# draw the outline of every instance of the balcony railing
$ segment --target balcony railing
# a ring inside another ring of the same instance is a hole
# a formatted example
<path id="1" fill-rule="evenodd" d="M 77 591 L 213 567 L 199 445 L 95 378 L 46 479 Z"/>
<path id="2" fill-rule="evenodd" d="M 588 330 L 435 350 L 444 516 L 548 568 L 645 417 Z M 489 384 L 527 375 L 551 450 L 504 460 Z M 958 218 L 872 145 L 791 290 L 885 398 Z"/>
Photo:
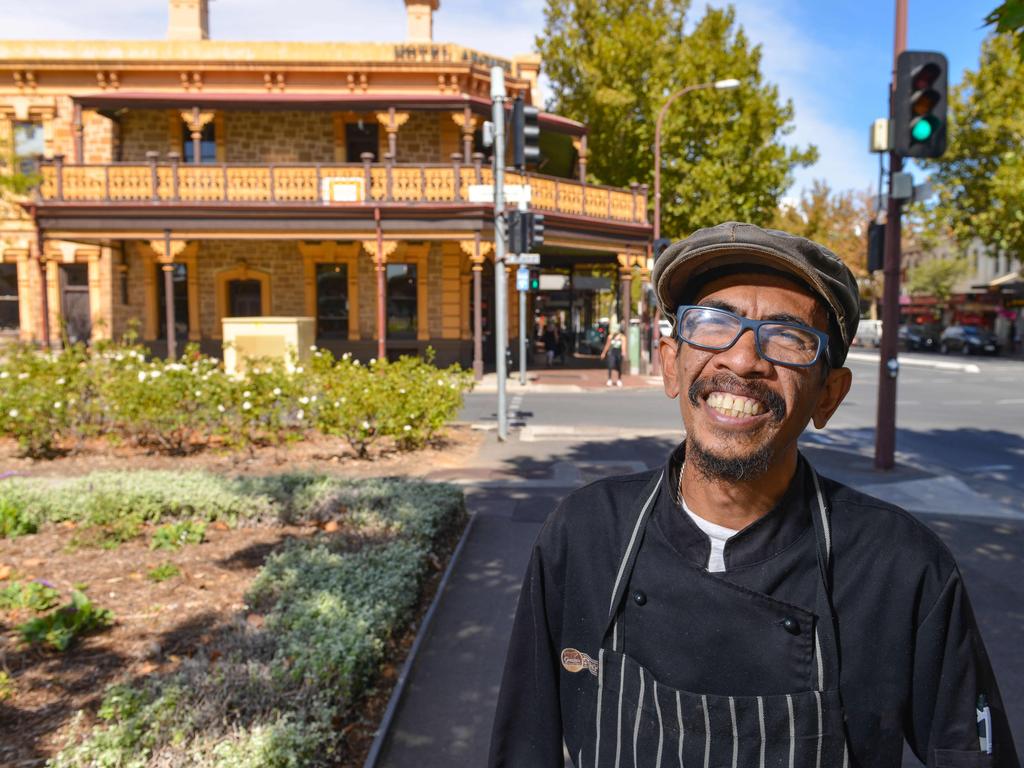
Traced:
<path id="1" fill-rule="evenodd" d="M 492 170 L 481 163 L 419 164 L 380 163 L 264 164 L 183 164 L 175 161 L 161 162 L 154 158 L 148 162 L 81 165 L 65 164 L 61 157 L 42 163 L 39 195 L 44 203 L 149 203 L 170 205 L 204 203 L 288 205 L 341 205 L 470 203 L 470 185 L 492 183 Z M 532 194 L 531 209 L 627 223 L 647 224 L 647 186 L 633 185 L 628 189 L 592 185 L 550 176 L 506 172 L 506 184 L 530 184 Z"/>

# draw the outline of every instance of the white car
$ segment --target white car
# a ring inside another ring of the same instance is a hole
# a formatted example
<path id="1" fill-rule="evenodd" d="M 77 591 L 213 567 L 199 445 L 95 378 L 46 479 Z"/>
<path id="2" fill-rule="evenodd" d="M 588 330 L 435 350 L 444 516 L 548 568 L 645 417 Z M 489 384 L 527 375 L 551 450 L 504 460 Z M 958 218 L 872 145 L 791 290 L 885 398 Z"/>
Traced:
<path id="1" fill-rule="evenodd" d="M 859 322 L 857 331 L 852 341 L 852 345 L 879 348 L 882 336 L 882 321 L 862 318 Z"/>

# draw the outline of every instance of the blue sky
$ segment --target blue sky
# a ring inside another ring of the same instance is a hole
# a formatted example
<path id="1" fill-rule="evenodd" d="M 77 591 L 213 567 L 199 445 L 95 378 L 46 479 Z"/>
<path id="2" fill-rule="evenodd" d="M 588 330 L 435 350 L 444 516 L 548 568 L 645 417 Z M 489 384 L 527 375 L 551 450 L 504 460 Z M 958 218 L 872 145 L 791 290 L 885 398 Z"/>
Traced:
<path id="1" fill-rule="evenodd" d="M 796 107 L 795 130 L 787 140 L 803 145 L 813 141 L 822 152 L 819 164 L 799 171 L 790 194 L 795 196 L 815 178 L 824 178 L 834 189 L 864 189 L 877 185 L 878 159 L 866 151 L 870 121 L 887 113 L 887 86 L 892 68 L 894 0 L 736 0 L 737 17 L 753 42 L 762 44 L 764 73 Z M 402 0 L 288 0 L 284 17 L 280 0 L 216 0 L 211 3 L 211 36 L 218 39 L 378 41 L 402 40 L 405 33 L 405 12 Z M 166 33 L 167 0 L 36 0 L 30 3 L 0 3 L 0 37 L 36 39 L 161 39 Z M 534 37 L 543 28 L 543 0 L 498 3 L 481 0 L 443 0 L 435 18 L 435 40 L 465 44 L 495 54 L 508 56 L 532 50 Z M 980 22 L 998 0 L 918 0 L 910 2 L 908 48 L 943 51 L 949 58 L 952 84 L 959 81 L 964 68 L 975 68 L 984 31 Z M 695 2 L 690 17 L 702 15 L 705 4 Z"/>

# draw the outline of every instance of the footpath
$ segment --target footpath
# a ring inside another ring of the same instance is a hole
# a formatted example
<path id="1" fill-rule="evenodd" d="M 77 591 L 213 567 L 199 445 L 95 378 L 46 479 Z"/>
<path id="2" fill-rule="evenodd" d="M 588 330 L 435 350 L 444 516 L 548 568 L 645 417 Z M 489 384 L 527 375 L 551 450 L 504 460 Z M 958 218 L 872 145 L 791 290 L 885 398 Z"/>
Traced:
<path id="1" fill-rule="evenodd" d="M 429 478 L 462 485 L 472 519 L 404 675 L 404 688 L 393 700 L 390 715 L 365 768 L 475 768 L 485 766 L 493 716 L 518 594 L 533 543 L 545 518 L 569 490 L 601 477 L 661 466 L 677 437 L 665 434 L 646 436 L 624 433 L 621 437 L 522 439 L 515 430 L 503 444 L 491 432 L 474 460 L 464 468 L 434 472 Z M 1024 742 L 1024 660 L 1018 646 L 1024 626 L 1024 590 L 1018 580 L 1024 553 L 1024 515 L 992 517 L 929 513 L 934 509 L 950 511 L 939 497 L 952 492 L 937 477 L 922 469 L 903 467 L 882 475 L 873 469 L 871 459 L 861 452 L 808 442 L 803 450 L 821 473 L 876 495 L 887 496 L 916 512 L 947 542 L 961 565 L 1019 742 Z M 603 386 L 604 371 L 557 371 L 536 374 L 530 392 L 539 392 L 541 386 L 583 392 Z M 648 379 L 627 376 L 625 386 L 655 386 Z M 578 377 L 570 383 L 554 384 L 559 375 Z M 903 765 L 921 765 L 911 757 Z"/>

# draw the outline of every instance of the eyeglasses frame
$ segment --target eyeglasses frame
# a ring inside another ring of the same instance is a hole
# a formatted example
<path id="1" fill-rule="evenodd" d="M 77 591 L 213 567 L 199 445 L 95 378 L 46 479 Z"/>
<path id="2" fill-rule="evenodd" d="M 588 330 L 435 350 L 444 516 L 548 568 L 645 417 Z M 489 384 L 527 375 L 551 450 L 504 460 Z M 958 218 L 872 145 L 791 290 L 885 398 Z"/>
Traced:
<path id="1" fill-rule="evenodd" d="M 798 368 L 810 368 L 818 364 L 824 355 L 828 355 L 830 338 L 827 333 L 803 324 L 777 320 L 753 320 L 724 309 L 699 305 L 681 305 L 676 308 L 675 325 L 673 336 L 680 341 L 697 348 L 717 352 L 726 351 L 735 345 L 748 328 L 753 334 L 756 350 L 759 357 L 775 365 Z M 763 354 L 759 337 L 759 328 L 764 325 L 778 325 L 795 328 L 812 333 L 818 340 L 818 346 L 814 359 L 808 363 L 795 363 L 778 361 Z M 709 310 L 726 314 L 740 321 L 740 327 L 734 339 L 727 345 L 719 347 L 700 345 L 683 338 L 681 334 L 682 315 L 689 309 Z"/>

